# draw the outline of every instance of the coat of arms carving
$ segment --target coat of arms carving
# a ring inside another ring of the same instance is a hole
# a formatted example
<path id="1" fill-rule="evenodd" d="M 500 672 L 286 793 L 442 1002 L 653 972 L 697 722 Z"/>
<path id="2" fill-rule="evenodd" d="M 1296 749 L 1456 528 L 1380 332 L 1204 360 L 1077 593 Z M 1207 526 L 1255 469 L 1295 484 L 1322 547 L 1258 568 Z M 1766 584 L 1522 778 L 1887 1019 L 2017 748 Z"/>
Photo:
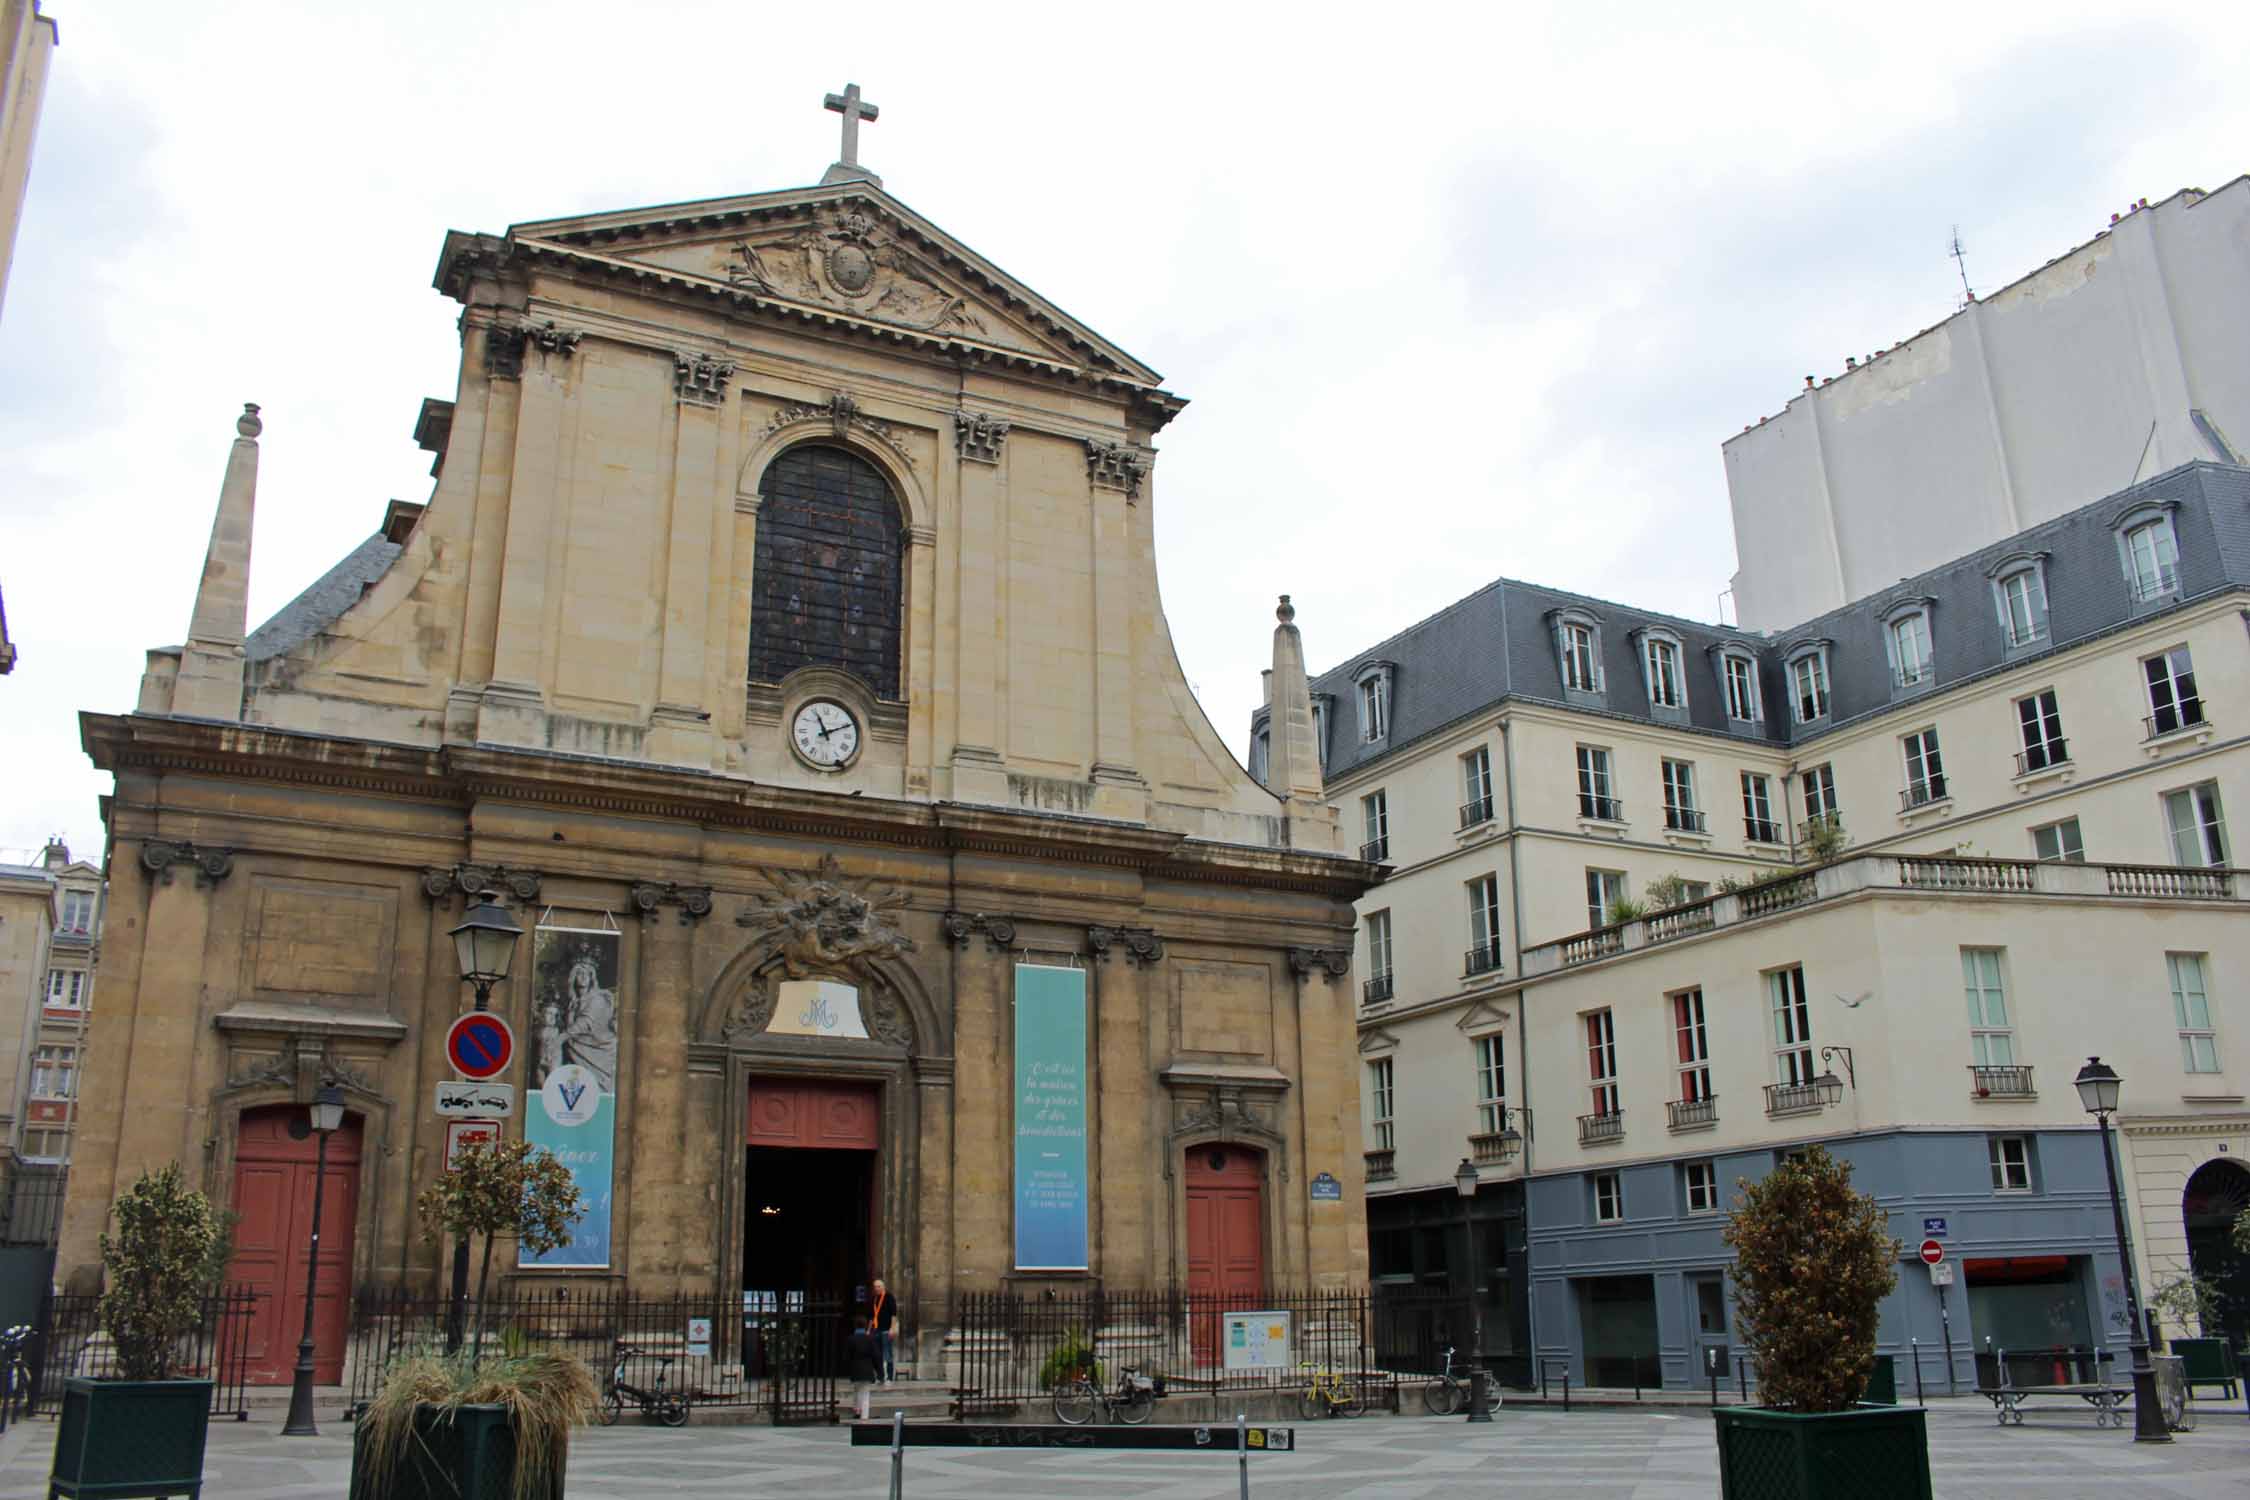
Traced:
<path id="1" fill-rule="evenodd" d="M 766 875 L 777 890 L 756 897 L 757 904 L 741 913 L 739 924 L 773 941 L 784 973 L 792 980 L 837 974 L 916 950 L 914 941 L 898 926 L 892 914 L 904 908 L 908 898 L 901 889 L 846 878 L 831 854 L 810 874 L 770 871 Z"/>

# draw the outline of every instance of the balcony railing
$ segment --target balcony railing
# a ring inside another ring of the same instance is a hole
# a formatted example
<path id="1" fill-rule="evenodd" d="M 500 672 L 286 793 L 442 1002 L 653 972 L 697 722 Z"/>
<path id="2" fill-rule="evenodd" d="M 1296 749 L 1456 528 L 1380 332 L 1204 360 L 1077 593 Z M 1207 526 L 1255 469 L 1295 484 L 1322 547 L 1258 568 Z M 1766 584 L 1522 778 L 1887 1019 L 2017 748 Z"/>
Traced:
<path id="1" fill-rule="evenodd" d="M 2033 1068 L 2028 1065 L 1971 1065 L 1973 1098 L 2028 1099 L 2036 1097 L 2033 1081 Z"/>
<path id="2" fill-rule="evenodd" d="M 2174 899 L 2225 900 L 2233 896 L 2234 881 L 2229 871 L 2222 869 L 2169 866 L 2104 865 L 2108 894 L 2123 896 L 2144 896 Z"/>
<path id="3" fill-rule="evenodd" d="M 1474 976 L 1498 970 L 1501 966 L 1501 951 L 1498 945 L 1487 945 L 1466 950 L 1464 976 Z"/>
<path id="4" fill-rule="evenodd" d="M 1367 1150 L 1364 1154 L 1366 1180 L 1370 1182 L 1394 1179 L 1396 1175 L 1395 1164 L 1396 1149 Z"/>
<path id="5" fill-rule="evenodd" d="M 1389 860 L 1388 840 L 1386 835 L 1360 845 L 1360 858 L 1367 863 L 1383 862 Z"/>
<path id="6" fill-rule="evenodd" d="M 2188 698 L 2173 707 L 2143 718 L 2146 739 L 2152 739 L 2206 725 L 2206 718 L 2199 698 Z"/>
<path id="7" fill-rule="evenodd" d="M 1745 818 L 1745 837 L 1748 842 L 1776 845 L 1784 843 L 1780 825 L 1776 821 Z"/>
<path id="8" fill-rule="evenodd" d="M 1922 781 L 1912 782 L 1900 792 L 1902 810 L 1908 811 L 1945 799 L 1948 794 L 1945 778 L 1941 775 L 1934 775 Z"/>
<path id="9" fill-rule="evenodd" d="M 2136 602 L 2145 603 L 2163 598 L 2177 592 L 2179 587 L 2176 567 L 2161 567 L 2152 574 L 2137 574 L 2132 581 L 2133 596 Z"/>
<path id="10" fill-rule="evenodd" d="M 1714 1094 L 1697 1099 L 1668 1101 L 1669 1129 L 1676 1132 L 1703 1128 L 1715 1125 L 1718 1120 L 1717 1098 Z"/>
<path id="11" fill-rule="evenodd" d="M 1562 966 L 1569 966 L 1590 961 L 1622 952 L 1624 947 L 1624 929 L 1622 925 L 1615 925 L 1590 931 L 1560 943 Z"/>
<path id="12" fill-rule="evenodd" d="M 1840 1089 L 1833 1092 L 1825 1081 L 1817 1079 L 1799 1084 L 1768 1084 L 1764 1086 L 1766 1098 L 1766 1112 L 1770 1117 L 1816 1111 L 1824 1108 L 1840 1094 Z"/>
<path id="13" fill-rule="evenodd" d="M 1740 893 L 1741 909 L 1744 917 L 1758 917 L 1806 903 L 1814 899 L 1817 889 L 1815 878 L 1808 874 L 1762 884 L 1745 889 Z"/>
<path id="14" fill-rule="evenodd" d="M 1621 799 L 1610 796 L 1591 796 L 1581 792 L 1579 799 L 1581 817 L 1589 820 L 1616 823 L 1625 822 Z"/>
<path id="15" fill-rule="evenodd" d="M 1620 1110 L 1607 1113 L 1583 1115 L 1578 1118 L 1580 1140 L 1582 1145 L 1600 1144 L 1621 1140 L 1624 1134 L 1623 1116 Z"/>
<path id="16" fill-rule="evenodd" d="M 1665 820 L 1667 829 L 1674 831 L 1701 833 L 1707 832 L 1705 815 L 1701 810 L 1667 804 L 1665 808 Z"/>
<path id="17" fill-rule="evenodd" d="M 1715 924 L 1715 897 L 1701 901 L 1673 907 L 1650 914 L 1644 919 L 1647 940 L 1651 943 L 1667 941 L 1691 933 L 1708 929 Z"/>
<path id="18" fill-rule="evenodd" d="M 2037 861 L 2019 861 L 1950 856 L 1940 857 L 1901 856 L 1898 861 L 1900 885 L 1907 888 L 1989 892 L 2031 892 L 2037 889 Z"/>
<path id="19" fill-rule="evenodd" d="M 1465 829 L 1490 821 L 1493 816 L 1493 801 L 1489 795 L 1464 803 L 1460 809 L 1460 827 Z"/>
<path id="20" fill-rule="evenodd" d="M 1468 1139 L 1472 1163 L 1479 1166 L 1501 1165 L 1513 1160 L 1520 1150 L 1522 1137 L 1514 1130 L 1473 1134 Z"/>
<path id="21" fill-rule="evenodd" d="M 2020 777 L 2055 768 L 2068 763 L 2070 758 L 2066 739 L 2056 738 L 2015 754 L 2016 774 Z"/>
<path id="22" fill-rule="evenodd" d="M 1363 982 L 1363 1004 L 1371 1005 L 1388 1001 L 1393 997 L 1393 974 L 1388 971 L 1372 976 Z"/>

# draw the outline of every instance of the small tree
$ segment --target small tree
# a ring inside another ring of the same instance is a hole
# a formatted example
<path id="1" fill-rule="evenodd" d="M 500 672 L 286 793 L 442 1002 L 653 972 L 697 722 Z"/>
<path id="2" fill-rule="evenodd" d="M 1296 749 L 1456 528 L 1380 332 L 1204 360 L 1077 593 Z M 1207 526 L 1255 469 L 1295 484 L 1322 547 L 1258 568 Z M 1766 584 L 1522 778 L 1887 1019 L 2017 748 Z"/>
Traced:
<path id="1" fill-rule="evenodd" d="M 1734 1299 L 1740 1325 L 1751 1348 L 1764 1404 L 1809 1413 L 1846 1411 L 1863 1393 L 1872 1368 L 1880 1302 L 1896 1286 L 1900 1242 L 1888 1234 L 1888 1215 L 1873 1198 L 1851 1187 L 1851 1168 L 1816 1144 L 1791 1155 L 1763 1179 L 1743 1186 L 1725 1231 L 1725 1241 L 1735 1252 Z"/>
<path id="2" fill-rule="evenodd" d="M 428 1186 L 417 1198 L 417 1211 L 427 1238 L 435 1244 L 447 1235 L 484 1237 L 477 1290 L 478 1320 L 472 1363 L 481 1356 L 483 1316 L 494 1236 L 513 1233 L 521 1246 L 537 1255 L 570 1244 L 572 1228 L 588 1211 L 573 1177 L 552 1152 L 521 1140 L 469 1146 L 457 1153 L 453 1166 Z"/>
<path id="3" fill-rule="evenodd" d="M 1831 814 L 1811 817 L 1805 825 L 1804 848 L 1804 863 L 1818 865 L 1829 863 L 1840 855 L 1849 842 L 1839 817 Z"/>
<path id="4" fill-rule="evenodd" d="M 186 1186 L 178 1163 L 170 1163 L 153 1173 L 144 1173 L 111 1206 L 117 1234 L 102 1233 L 99 1244 L 108 1284 L 101 1301 L 102 1318 L 116 1346 L 118 1375 L 127 1380 L 169 1379 L 176 1345 L 201 1322 L 203 1299 L 222 1278 L 231 1250 L 228 1219 L 203 1192 Z"/>

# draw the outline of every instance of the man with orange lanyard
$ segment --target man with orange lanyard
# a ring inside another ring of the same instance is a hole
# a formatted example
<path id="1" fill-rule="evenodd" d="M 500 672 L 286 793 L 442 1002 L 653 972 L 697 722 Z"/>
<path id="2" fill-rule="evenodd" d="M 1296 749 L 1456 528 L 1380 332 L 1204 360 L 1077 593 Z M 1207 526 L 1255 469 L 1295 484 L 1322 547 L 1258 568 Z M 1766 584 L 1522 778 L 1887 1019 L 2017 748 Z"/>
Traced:
<path id="1" fill-rule="evenodd" d="M 868 1327 L 874 1336 L 876 1377 L 883 1384 L 895 1383 L 894 1331 L 896 1322 L 896 1304 L 882 1279 L 876 1279 L 872 1284 L 873 1295 Z"/>

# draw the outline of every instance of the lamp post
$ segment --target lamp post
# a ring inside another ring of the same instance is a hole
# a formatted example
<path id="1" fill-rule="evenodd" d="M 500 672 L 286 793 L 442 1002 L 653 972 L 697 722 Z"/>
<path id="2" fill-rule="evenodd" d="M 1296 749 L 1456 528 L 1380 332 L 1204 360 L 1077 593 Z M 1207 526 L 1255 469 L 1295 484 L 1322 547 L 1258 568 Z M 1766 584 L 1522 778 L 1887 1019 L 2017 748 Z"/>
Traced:
<path id="1" fill-rule="evenodd" d="M 2125 1216 L 2110 1138 L 2110 1116 L 2118 1108 L 2122 1078 L 2097 1057 L 2090 1057 L 2074 1079 L 2084 1108 L 2097 1117 L 2130 1321 L 2135 1442 L 2170 1442 L 2171 1438 L 2158 1403 L 2145 1326 L 2138 1299 Z"/>
<path id="2" fill-rule="evenodd" d="M 314 1316 L 324 1191 L 325 1161 L 330 1135 L 340 1126 L 344 1110 L 343 1090 L 332 1084 L 319 1089 L 309 1109 L 311 1130 L 317 1135 L 315 1188 L 302 1327 L 289 1409 L 282 1436 L 318 1436 L 314 1413 Z"/>
<path id="3" fill-rule="evenodd" d="M 1471 1386 L 1470 1401 L 1466 1420 L 1473 1423 L 1488 1423 L 1492 1420 L 1485 1404 L 1485 1377 L 1482 1363 L 1483 1351 L 1481 1304 L 1478 1298 L 1476 1259 L 1471 1206 L 1479 1184 L 1478 1172 L 1471 1159 L 1464 1157 L 1453 1179 L 1462 1205 L 1468 1294 L 1472 1317 L 1472 1344 L 1468 1363 Z"/>
<path id="4" fill-rule="evenodd" d="M 449 931 L 456 945 L 457 964 L 461 980 L 475 987 L 475 1011 L 487 1011 L 492 988 L 507 978 L 521 930 L 499 903 L 496 891 L 479 891 L 461 923 Z M 447 1331 L 447 1352 L 458 1351 L 464 1336 L 470 1252 L 467 1235 L 456 1237 L 451 1268 L 451 1301 Z"/>

